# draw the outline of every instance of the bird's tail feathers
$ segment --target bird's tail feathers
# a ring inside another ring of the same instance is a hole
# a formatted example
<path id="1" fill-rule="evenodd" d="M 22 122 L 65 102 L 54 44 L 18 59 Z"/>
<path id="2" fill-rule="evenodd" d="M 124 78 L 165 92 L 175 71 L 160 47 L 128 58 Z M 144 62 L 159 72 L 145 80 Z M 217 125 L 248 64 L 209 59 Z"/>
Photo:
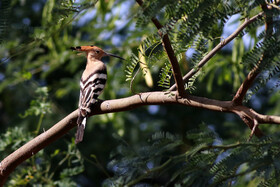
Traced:
<path id="1" fill-rule="evenodd" d="M 86 124 L 86 120 L 87 118 L 85 117 L 80 119 L 80 117 L 79 117 L 77 122 L 78 124 L 76 135 L 75 143 L 77 144 L 78 143 L 82 141 L 83 139 L 84 131 Z M 79 119 L 81 122 L 82 123 L 78 123 Z"/>
<path id="2" fill-rule="evenodd" d="M 80 113 L 77 120 L 77 124 L 78 126 L 82 124 L 83 120 L 85 117 L 83 117 Z"/>

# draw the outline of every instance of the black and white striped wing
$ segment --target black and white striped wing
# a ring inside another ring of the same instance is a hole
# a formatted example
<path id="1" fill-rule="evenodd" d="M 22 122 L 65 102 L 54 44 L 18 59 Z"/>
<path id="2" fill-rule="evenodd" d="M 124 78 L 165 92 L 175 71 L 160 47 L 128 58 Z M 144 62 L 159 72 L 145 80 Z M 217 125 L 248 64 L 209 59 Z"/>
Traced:
<path id="1" fill-rule="evenodd" d="M 92 75 L 85 81 L 82 81 L 81 79 L 80 86 L 81 89 L 80 94 L 80 98 L 79 107 L 81 111 L 82 116 L 84 116 L 84 117 L 89 113 L 91 112 L 91 108 L 90 110 L 91 105 L 95 103 L 96 102 L 98 97 L 102 92 L 105 86 L 107 78 L 107 74 L 101 73 L 103 74 L 96 73 Z"/>

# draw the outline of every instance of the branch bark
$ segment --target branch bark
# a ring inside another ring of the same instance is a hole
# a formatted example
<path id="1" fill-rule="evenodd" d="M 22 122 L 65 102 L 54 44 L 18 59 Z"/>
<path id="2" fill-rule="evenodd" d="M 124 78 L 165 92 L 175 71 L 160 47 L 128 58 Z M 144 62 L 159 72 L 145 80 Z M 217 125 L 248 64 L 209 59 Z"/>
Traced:
<path id="1" fill-rule="evenodd" d="M 30 141 L 5 158 L 5 159 L 0 162 L 0 186 L 3 186 L 9 175 L 16 167 L 24 161 L 32 156 L 48 145 L 56 140 L 65 134 L 71 129 L 76 126 L 76 121 L 78 114 L 78 109 L 70 114 L 47 131 L 46 131 Z"/>
<path id="2" fill-rule="evenodd" d="M 175 86 L 173 87 L 177 87 L 178 93 L 178 95 L 182 97 L 186 96 L 186 92 L 184 88 L 184 84 L 181 72 L 178 61 L 176 57 L 169 38 L 167 34 L 163 34 L 160 30 L 163 26 L 161 24 L 156 18 L 153 18 L 151 19 L 155 26 L 157 27 L 158 31 L 159 34 L 162 39 L 163 46 L 167 54 L 172 67 L 174 79 L 175 81 Z M 142 8 L 143 2 L 142 0 L 136 0 L 136 1 Z"/>
<path id="3" fill-rule="evenodd" d="M 265 123 L 276 124 L 280 124 L 280 116 L 263 115 L 258 113 L 252 109 L 242 105 L 239 101 L 240 97 L 242 102 L 243 95 L 247 88 L 249 84 L 244 81 L 245 87 L 243 85 L 242 91 L 238 91 L 240 95 L 237 94 L 237 102 L 235 98 L 233 101 L 222 101 L 200 97 L 185 94 L 183 78 L 185 82 L 196 73 L 224 46 L 232 40 L 249 24 L 262 16 L 264 12 L 262 12 L 257 15 L 249 19 L 246 19 L 242 25 L 233 33 L 227 38 L 219 44 L 202 59 L 197 68 L 192 69 L 191 71 L 182 78 L 182 77 L 178 62 L 168 36 L 167 34 L 163 35 L 159 30 L 163 27 L 156 18 L 152 18 L 152 21 L 157 28 L 160 35 L 161 35 L 164 48 L 172 65 L 173 73 L 176 85 L 174 85 L 169 89 L 174 91 L 177 86 L 177 91 L 165 92 L 152 92 L 142 93 L 125 98 L 112 100 L 102 101 L 96 104 L 96 105 L 92 111 L 91 115 L 101 114 L 131 110 L 144 105 L 152 105 L 177 104 L 201 108 L 216 111 L 233 113 L 237 115 L 252 129 L 252 133 L 259 137 L 263 136 L 262 132 L 258 129 L 258 125 Z M 8 156 L 0 162 L 0 186 L 3 186 L 11 172 L 13 172 L 16 167 L 29 158 L 48 145 L 61 137 L 74 127 L 76 127 L 76 120 L 78 116 L 78 110 L 75 110 L 48 130 L 33 139 Z M 247 81 L 253 81 L 256 75 L 253 71 L 253 75 L 247 75 L 250 76 Z M 139 5 L 142 6 L 143 2 L 142 0 L 136 0 Z M 181 97 L 177 98 L 177 92 Z"/>
<path id="4" fill-rule="evenodd" d="M 274 116 L 262 115 L 247 107 L 243 106 L 235 106 L 232 101 L 222 101 L 189 95 L 184 98 L 178 98 L 175 91 L 172 92 L 148 92 L 135 95 L 126 98 L 102 101 L 96 104 L 96 105 L 92 111 L 91 115 L 103 114 L 108 113 L 126 111 L 145 105 L 149 105 L 180 104 L 180 105 L 196 107 L 221 112 L 227 112 L 234 113 L 242 118 L 251 120 L 257 119 L 260 124 L 265 123 L 280 124 L 280 116 Z M 0 186 L 3 186 L 10 173 L 20 164 L 54 141 L 61 137 L 74 127 L 76 127 L 76 120 L 78 116 L 78 110 L 75 110 L 51 128 L 36 137 L 2 160 L 0 164 Z M 263 135 L 256 126 L 254 134 L 259 137 Z M 251 125 L 250 128 L 253 129 L 255 125 Z"/>
<path id="5" fill-rule="evenodd" d="M 253 18 L 245 19 L 245 20 L 232 34 L 222 41 L 213 49 L 198 63 L 197 67 L 195 67 L 188 72 L 183 78 L 183 81 L 186 82 L 202 68 L 210 59 L 226 45 L 230 42 L 235 38 L 237 37 L 240 32 L 244 29 L 251 23 L 255 21 L 259 18 L 264 14 L 264 12 L 260 12 L 260 13 L 252 17 Z M 176 86 L 174 85 L 172 86 L 171 86 L 169 90 L 172 91 L 176 90 Z"/>

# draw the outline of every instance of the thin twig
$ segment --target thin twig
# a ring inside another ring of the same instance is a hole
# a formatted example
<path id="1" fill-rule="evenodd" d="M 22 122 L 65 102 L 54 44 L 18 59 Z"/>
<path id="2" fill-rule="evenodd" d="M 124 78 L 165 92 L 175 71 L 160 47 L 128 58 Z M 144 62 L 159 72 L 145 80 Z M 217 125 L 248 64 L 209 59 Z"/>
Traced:
<path id="1" fill-rule="evenodd" d="M 265 1 L 267 5 L 267 7 L 268 9 L 275 8 L 279 10 L 280 10 L 280 7 L 278 6 L 280 2 L 279 0 L 276 0 L 272 3 L 270 3 L 266 0 Z"/>

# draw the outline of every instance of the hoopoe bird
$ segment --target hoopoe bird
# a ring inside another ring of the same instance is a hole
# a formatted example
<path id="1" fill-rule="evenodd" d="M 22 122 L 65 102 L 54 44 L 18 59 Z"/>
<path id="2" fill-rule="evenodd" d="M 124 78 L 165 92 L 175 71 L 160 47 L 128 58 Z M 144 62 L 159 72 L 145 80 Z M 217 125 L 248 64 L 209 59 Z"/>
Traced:
<path id="1" fill-rule="evenodd" d="M 124 59 L 116 55 L 108 53 L 98 47 L 92 45 L 90 46 L 83 46 L 71 47 L 71 49 L 77 51 L 86 52 L 87 64 L 80 81 L 80 86 L 79 109 L 79 115 L 77 121 L 77 129 L 75 143 L 77 144 L 83 140 L 84 131 L 86 124 L 87 118 L 91 111 L 91 108 L 97 101 L 98 96 L 101 94 L 105 86 L 107 79 L 107 72 L 105 64 L 101 61 L 102 57 L 106 56 L 110 56 L 118 58 L 124 60 Z"/>

